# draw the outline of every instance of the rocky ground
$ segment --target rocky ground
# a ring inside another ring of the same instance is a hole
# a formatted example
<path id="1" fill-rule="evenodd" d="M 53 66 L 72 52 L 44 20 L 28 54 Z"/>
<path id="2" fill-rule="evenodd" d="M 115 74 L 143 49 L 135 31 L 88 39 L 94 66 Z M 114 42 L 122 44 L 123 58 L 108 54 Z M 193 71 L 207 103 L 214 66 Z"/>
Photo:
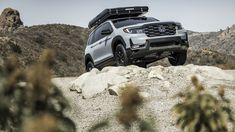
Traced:
<path id="1" fill-rule="evenodd" d="M 145 69 L 134 66 L 122 67 L 107 67 L 101 71 L 93 70 L 92 72 L 84 74 L 78 78 L 57 78 L 53 80 L 62 90 L 67 98 L 70 100 L 72 109 L 67 114 L 76 122 L 78 131 L 87 131 L 93 124 L 110 117 L 115 117 L 115 115 L 120 109 L 118 96 L 120 91 L 120 87 L 128 83 L 133 83 L 140 88 L 141 93 L 145 99 L 145 103 L 143 107 L 141 107 L 139 111 L 140 115 L 146 119 L 151 116 L 155 119 L 156 125 L 160 132 L 176 132 L 180 131 L 175 124 L 175 118 L 170 109 L 180 100 L 176 98 L 172 98 L 175 94 L 191 87 L 191 82 L 190 80 L 192 76 L 196 75 L 202 83 L 207 89 L 208 92 L 216 96 L 218 87 L 225 86 L 226 96 L 230 99 L 233 106 L 235 109 L 235 71 L 227 71 L 214 67 L 205 66 L 187 65 L 188 66 L 168 67 L 156 66 Z M 118 132 L 123 130 L 124 128 L 118 124 L 115 118 L 111 118 L 111 127 L 101 131 L 109 131 Z M 135 125 L 131 131 L 135 131 L 137 129 Z"/>

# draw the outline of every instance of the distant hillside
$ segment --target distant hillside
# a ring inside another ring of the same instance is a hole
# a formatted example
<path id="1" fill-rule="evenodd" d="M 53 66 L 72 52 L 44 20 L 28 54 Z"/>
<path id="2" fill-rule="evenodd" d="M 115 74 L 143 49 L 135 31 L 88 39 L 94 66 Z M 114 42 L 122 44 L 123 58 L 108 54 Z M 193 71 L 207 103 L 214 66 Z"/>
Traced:
<path id="1" fill-rule="evenodd" d="M 209 66 L 216 66 L 223 69 L 235 69 L 235 56 L 230 55 L 218 52 L 219 51 L 214 51 L 206 49 L 196 49 L 190 48 L 188 51 L 188 56 L 186 64 L 204 65 Z M 167 66 L 171 66 L 166 58 L 162 60 L 158 61 L 150 65 L 158 65 Z"/>
<path id="2" fill-rule="evenodd" d="M 230 27 L 229 26 L 226 30 L 222 30 L 218 32 L 199 33 L 197 32 L 190 32 L 190 36 L 189 38 L 190 42 L 190 46 L 194 49 L 207 49 L 220 52 L 221 53 L 231 55 L 235 55 L 235 25 L 234 25 Z"/>
<path id="3" fill-rule="evenodd" d="M 88 29 L 80 27 L 61 24 L 57 24 L 41 25 L 29 27 L 24 27 L 23 23 L 20 18 L 20 13 L 16 10 L 9 8 L 5 8 L 0 16 L 0 66 L 3 59 L 13 53 L 16 54 L 20 61 L 20 64 L 24 67 L 30 64 L 35 62 L 39 57 L 42 51 L 47 48 L 54 49 L 56 53 L 55 64 L 53 70 L 56 76 L 75 76 L 79 75 L 84 72 L 83 59 L 84 51 L 84 47 L 87 39 L 88 33 Z"/>
<path id="4" fill-rule="evenodd" d="M 56 57 L 54 69 L 56 75 L 61 76 L 74 76 L 79 75 L 84 72 L 83 60 L 84 48 L 87 38 L 88 30 L 85 28 L 74 26 L 58 24 L 53 24 L 49 25 L 42 25 L 29 27 L 21 28 L 13 32 L 5 33 L 0 34 L 0 54 L 3 58 L 13 53 L 15 53 L 20 60 L 23 67 L 27 65 L 36 61 L 43 50 L 44 49 L 50 48 L 55 50 L 57 54 Z"/>

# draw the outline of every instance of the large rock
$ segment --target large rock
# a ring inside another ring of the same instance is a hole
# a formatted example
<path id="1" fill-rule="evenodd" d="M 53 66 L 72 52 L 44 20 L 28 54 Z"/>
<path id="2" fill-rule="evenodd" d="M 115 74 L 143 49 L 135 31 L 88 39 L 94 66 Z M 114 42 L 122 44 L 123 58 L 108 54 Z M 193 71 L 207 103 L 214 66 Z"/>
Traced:
<path id="1" fill-rule="evenodd" d="M 23 26 L 23 23 L 20 18 L 20 13 L 16 10 L 10 8 L 6 8 L 6 10 L 5 8 L 0 16 L 0 32 L 10 32 L 15 30 L 21 26 Z"/>
<path id="2" fill-rule="evenodd" d="M 111 95 L 120 96 L 120 95 L 122 91 L 123 89 L 124 91 L 123 87 L 124 88 L 128 85 L 130 84 L 127 83 L 121 83 L 117 85 L 114 85 L 108 88 L 109 94 Z"/>
<path id="3" fill-rule="evenodd" d="M 90 72 L 85 73 L 80 76 L 75 80 L 70 83 L 69 86 L 70 90 L 73 91 L 77 91 L 79 93 L 83 92 L 82 91 L 82 89 L 86 80 L 89 78 L 87 77 L 91 77 L 97 74 L 98 74 L 99 71 L 96 69 L 94 69 Z"/>
<path id="4" fill-rule="evenodd" d="M 156 78 L 160 80 L 164 80 L 164 76 L 163 78 L 162 73 L 160 70 L 153 70 L 148 74 L 148 78 L 151 79 L 152 78 Z"/>
<path id="5" fill-rule="evenodd" d="M 110 118 L 120 110 L 120 103 L 119 96 L 123 89 L 131 83 L 138 87 L 140 92 L 139 94 L 145 99 L 143 107 L 140 107 L 138 113 L 146 120 L 150 117 L 156 121 L 156 125 L 159 131 L 164 132 L 180 132 L 175 123 L 175 117 L 172 112 L 172 107 L 176 104 L 181 101 L 179 98 L 173 98 L 176 94 L 193 88 L 191 80 L 191 76 L 197 76 L 202 83 L 207 92 L 218 97 L 217 90 L 222 85 L 224 86 L 226 98 L 230 99 L 232 107 L 235 107 L 235 81 L 233 76 L 235 76 L 235 71 L 226 71 L 215 67 L 191 65 L 185 65 L 187 66 L 168 67 L 156 66 L 145 69 L 134 66 L 120 67 L 107 67 L 100 71 L 95 69 L 88 73 L 84 74 L 72 82 L 72 89 L 82 92 L 81 94 L 76 94 L 65 91 L 65 95 L 71 100 L 72 110 L 69 115 L 77 124 L 78 131 L 88 131 L 91 126 L 96 123 L 102 121 L 102 119 L 114 119 L 109 122 L 111 127 L 100 130 L 102 131 L 126 131 L 116 123 L 116 118 Z M 81 99 L 81 95 L 85 98 L 92 98 L 90 99 Z M 134 125 L 133 131 L 137 130 Z M 65 84 L 69 79 L 65 79 Z M 113 94 L 117 96 L 109 96 Z"/>
<path id="6" fill-rule="evenodd" d="M 117 74 L 123 76 L 129 77 L 132 76 L 139 75 L 143 74 L 147 72 L 146 69 L 142 68 L 139 67 L 134 65 L 129 65 L 131 66 L 123 67 L 124 66 L 116 67 L 105 67 L 104 70 L 103 68 L 101 72 L 105 72 Z"/>
<path id="7" fill-rule="evenodd" d="M 102 92 L 106 89 L 113 86 L 128 82 L 128 80 L 127 78 L 114 73 L 104 72 L 100 72 L 96 69 L 93 69 L 91 72 L 83 74 L 77 79 L 71 83 L 70 88 L 72 90 L 77 90 L 78 92 L 82 92 L 83 98 L 91 98 Z"/>
<path id="8" fill-rule="evenodd" d="M 172 85 L 179 83 L 174 80 L 184 81 L 183 85 L 189 85 L 191 80 L 191 76 L 197 76 L 200 81 L 207 87 L 213 87 L 217 86 L 224 85 L 224 82 L 229 81 L 233 81 L 233 76 L 229 75 L 220 69 L 215 67 L 204 66 L 186 65 L 188 66 L 169 67 L 165 67 L 159 66 L 151 67 L 147 69 L 136 67 L 138 66 L 116 67 L 106 67 L 101 71 L 94 69 L 90 72 L 84 74 L 77 78 L 75 81 L 71 82 L 69 86 L 70 90 L 75 91 L 82 94 L 84 98 L 91 98 L 104 91 L 107 90 L 109 91 L 110 95 L 114 95 L 119 96 L 121 92 L 126 85 L 131 82 L 137 86 L 148 85 L 152 85 L 145 82 L 142 82 L 143 80 L 149 79 L 153 81 L 158 82 L 158 90 L 161 90 L 157 94 L 161 93 L 165 95 L 164 91 L 170 91 L 168 94 L 172 95 L 176 93 L 177 89 L 174 91 L 171 90 Z M 143 78 L 140 82 L 132 78 L 139 78 L 137 79 Z"/>

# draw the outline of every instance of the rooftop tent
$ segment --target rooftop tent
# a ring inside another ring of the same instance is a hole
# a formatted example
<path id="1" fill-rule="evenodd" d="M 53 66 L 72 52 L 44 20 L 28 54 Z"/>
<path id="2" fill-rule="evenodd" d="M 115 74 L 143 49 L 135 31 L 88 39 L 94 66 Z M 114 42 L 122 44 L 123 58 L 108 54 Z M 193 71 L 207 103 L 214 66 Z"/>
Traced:
<path id="1" fill-rule="evenodd" d="M 133 7 L 124 7 L 118 8 L 106 9 L 103 11 L 93 19 L 90 21 L 88 26 L 91 30 L 91 28 L 99 26 L 99 25 L 108 20 L 113 19 L 128 17 L 136 17 L 144 14 L 148 12 L 149 8 L 146 6 L 137 6 Z"/>

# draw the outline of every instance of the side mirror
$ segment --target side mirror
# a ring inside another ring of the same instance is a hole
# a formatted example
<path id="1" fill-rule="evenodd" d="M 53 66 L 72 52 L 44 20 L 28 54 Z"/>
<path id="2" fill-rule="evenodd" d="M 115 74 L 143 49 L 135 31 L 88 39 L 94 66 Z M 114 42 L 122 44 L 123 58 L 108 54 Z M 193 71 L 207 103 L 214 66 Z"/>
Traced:
<path id="1" fill-rule="evenodd" d="M 101 33 L 103 35 L 109 35 L 113 32 L 109 29 L 105 29 L 107 30 L 102 30 Z"/>

